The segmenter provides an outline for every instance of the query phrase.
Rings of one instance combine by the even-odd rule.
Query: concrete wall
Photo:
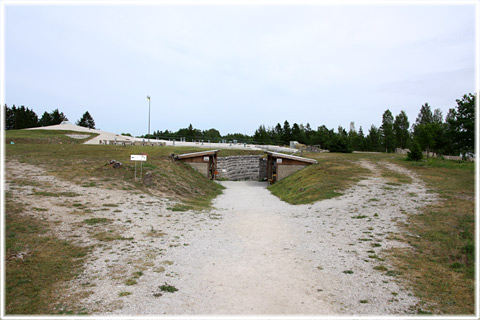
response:
[[[279,164],[278,167],[277,177],[277,181],[278,181],[294,173],[295,172],[300,170],[306,167],[308,165],[283,165]]]
[[[188,164],[205,176],[208,177],[208,163],[201,163],[189,162],[185,162]]]
[[[242,180],[248,180],[257,181],[263,178],[266,178],[266,160],[257,155],[248,155],[246,156],[241,156],[219,157],[217,163],[217,170],[219,173],[217,176],[218,179],[225,179],[233,181]]]

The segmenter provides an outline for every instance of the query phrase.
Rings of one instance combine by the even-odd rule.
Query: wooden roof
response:
[[[204,151],[192,153],[185,154],[179,155],[175,155],[175,159],[183,159],[199,157],[214,155],[221,150],[211,150],[209,151]]]
[[[316,164],[318,163],[317,160],[306,158],[296,156],[285,154],[275,152],[265,151],[265,153],[275,158],[280,158],[285,159],[296,160],[294,161],[304,162],[312,164]]]

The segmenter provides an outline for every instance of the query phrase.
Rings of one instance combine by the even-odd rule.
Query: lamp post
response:
[[[148,94],[147,97],[149,104],[149,109],[148,124],[148,141],[150,144],[150,97]]]

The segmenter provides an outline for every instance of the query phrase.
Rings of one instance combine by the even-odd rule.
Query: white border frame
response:
[[[135,1],[131,0],[73,0],[69,1],[61,0],[0,0],[0,74],[1,134],[1,151],[0,168],[1,180],[1,220],[0,241],[1,245],[0,256],[1,260],[0,267],[1,275],[0,292],[1,296],[0,307],[0,318],[5,319],[128,319],[252,319],[333,319],[410,319],[476,319],[480,318],[479,309],[480,300],[478,280],[480,275],[479,268],[480,259],[479,232],[480,225],[479,218],[480,207],[478,202],[479,196],[480,178],[478,157],[480,149],[479,135],[480,123],[479,116],[480,54],[480,2],[476,0],[420,0],[416,1],[408,0],[403,1],[397,0],[367,0],[363,1],[343,0],[262,0],[142,0]],[[317,5],[357,5],[361,6],[372,5],[383,5],[387,6],[394,5],[475,5],[476,35],[475,54],[476,58],[475,69],[476,115],[476,156],[475,189],[476,201],[475,206],[476,224],[476,298],[475,315],[471,316],[357,316],[233,316],[139,316],[23,316],[5,316],[5,302],[4,298],[5,282],[5,262],[4,233],[5,219],[4,168],[5,144],[4,136],[5,128],[4,124],[5,86],[5,16],[6,6],[33,5],[39,6],[50,5],[77,6],[98,5],[165,5],[188,6],[213,5],[236,6],[267,5],[273,6],[290,5],[300,6]]]

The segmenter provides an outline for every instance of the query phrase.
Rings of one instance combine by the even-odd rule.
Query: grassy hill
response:
[[[5,135],[5,143],[9,144],[13,141],[14,143],[27,144],[81,144],[90,139],[98,135],[97,133],[83,132],[77,132],[65,130],[8,130]],[[80,135],[89,136],[89,137],[82,139],[77,139],[66,136],[70,134],[76,134]]]

